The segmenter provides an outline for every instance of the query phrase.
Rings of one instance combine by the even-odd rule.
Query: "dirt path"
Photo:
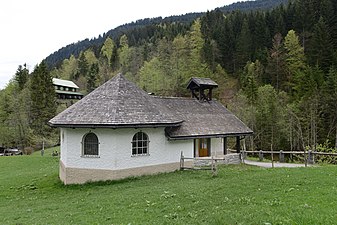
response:
[[[247,160],[244,160],[244,163],[249,165],[253,165],[267,168],[271,168],[272,167],[272,163],[270,162],[263,162]],[[284,163],[274,162],[274,166],[275,168],[278,167],[295,168],[296,167],[305,167],[305,164],[286,163]],[[311,166],[313,165],[309,165],[307,166]]]

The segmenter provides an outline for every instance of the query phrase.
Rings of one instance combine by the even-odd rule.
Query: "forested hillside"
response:
[[[170,26],[174,24],[173,28],[176,32],[171,35],[176,35],[177,33],[181,33],[184,29],[184,27],[189,27],[194,20],[204,15],[206,13],[199,12],[176,16],[172,16],[164,18],[160,17],[156,18],[151,18],[141,19],[135,22],[122,25],[103,34],[98,37],[91,40],[87,39],[74,43],[68,45],[49,55],[45,60],[50,69],[61,64],[64,59],[68,58],[72,55],[78,57],[81,51],[88,49],[89,47],[95,49],[99,47],[103,44],[107,37],[110,37],[114,42],[118,44],[119,38],[124,34],[128,36],[130,46],[138,45],[146,41],[146,42],[150,41],[155,42],[158,38],[162,38],[164,33],[160,26],[157,24],[166,24]],[[290,0],[258,0],[254,1],[245,1],[234,3],[230,5],[219,8],[220,11],[227,13],[236,10],[248,11],[253,10],[262,9],[266,10],[277,6],[282,3],[286,3]]]
[[[243,11],[247,11],[264,10],[268,10],[273,8],[281,4],[285,4],[289,2],[289,0],[261,0],[255,1],[250,0],[252,1],[240,1],[227,6],[221,7],[219,9],[220,11],[225,12],[229,12],[238,10]]]
[[[30,145],[51,133],[41,120],[35,121],[39,116],[34,113],[33,97],[39,88],[33,86],[32,79],[38,79],[42,86],[49,86],[48,79],[55,77],[72,80],[79,85],[83,92],[88,93],[118,73],[123,73],[142,88],[157,95],[187,96],[186,84],[190,77],[210,77],[220,84],[215,96],[255,131],[255,135],[246,142],[248,149],[301,150],[309,148],[323,151],[337,149],[337,17],[337,0],[295,0],[270,10],[224,12],[221,8],[208,12],[200,17],[196,16],[191,23],[187,22],[165,21],[124,31],[114,37],[107,35],[101,45],[95,45],[82,50],[66,59],[50,72],[45,69],[45,61],[30,74],[25,67],[19,67],[15,77],[8,87],[0,92],[0,123],[4,124],[0,129],[0,143],[7,144]],[[54,111],[45,112],[44,108],[39,110],[45,121]],[[51,101],[44,99],[51,105],[49,109],[54,108]],[[35,125],[40,122],[40,127]],[[20,107],[16,107],[20,101]]]

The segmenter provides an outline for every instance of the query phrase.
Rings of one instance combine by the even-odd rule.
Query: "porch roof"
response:
[[[195,99],[187,98],[166,98],[158,97],[171,112],[173,112],[176,117],[184,121],[180,126],[174,127],[167,127],[165,131],[169,139],[182,139],[203,138],[216,137],[239,136],[253,135],[253,131],[249,128],[238,118],[221,104],[215,100],[207,102],[201,102]]]

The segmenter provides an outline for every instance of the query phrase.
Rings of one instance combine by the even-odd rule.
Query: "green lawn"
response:
[[[50,149],[42,158],[39,153],[28,156],[0,157],[0,224],[337,224],[337,166],[328,166],[305,168],[279,169],[267,169],[241,165],[233,166],[223,166],[219,168],[218,176],[212,177],[210,171],[183,171],[111,182],[102,182],[83,185],[64,186],[58,179],[58,157],[50,157]]]

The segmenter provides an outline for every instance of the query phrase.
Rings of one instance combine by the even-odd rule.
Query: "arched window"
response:
[[[93,133],[90,132],[85,135],[83,139],[83,155],[86,156],[98,156],[98,148],[99,144],[97,136]]]
[[[149,140],[148,136],[146,133],[139,131],[141,132],[136,133],[133,137],[132,142],[132,155],[147,155],[150,153],[148,152]]]

